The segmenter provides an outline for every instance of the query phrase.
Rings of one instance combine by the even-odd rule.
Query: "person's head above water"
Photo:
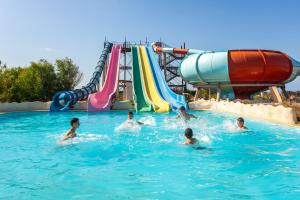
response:
[[[185,137],[189,139],[192,139],[193,137],[193,132],[191,128],[186,128],[185,131]]]
[[[133,117],[133,112],[129,111],[128,114],[128,119],[133,119],[134,115]]]
[[[184,106],[180,106],[179,109],[180,112],[182,113],[186,111],[185,107]]]
[[[237,126],[240,128],[244,128],[244,119],[242,117],[238,117],[240,118],[237,118]]]
[[[70,126],[71,124],[72,128],[78,128],[80,124],[79,121],[79,119],[77,118],[72,118],[70,121]]]

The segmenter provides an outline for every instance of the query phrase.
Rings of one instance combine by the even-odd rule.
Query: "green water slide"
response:
[[[139,50],[137,47],[133,47],[131,48],[132,56],[132,62],[133,82],[133,94],[135,106],[135,110],[138,111],[152,111],[152,108],[151,103],[147,96],[145,92],[145,89],[143,88],[142,79],[143,78],[141,72],[140,73],[141,67],[140,69],[141,64],[139,58]]]

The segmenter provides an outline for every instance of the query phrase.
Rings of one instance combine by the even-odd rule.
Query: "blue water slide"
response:
[[[87,85],[81,88],[82,89],[77,89],[69,91],[62,91],[58,92],[52,97],[52,101],[50,105],[50,111],[56,112],[63,111],[68,111],[70,107],[71,106],[82,100],[87,99],[89,94],[96,92],[96,85],[99,84],[100,78],[103,71],[104,66],[110,52],[113,44],[109,42],[105,42],[103,50],[92,77]]]
[[[179,95],[172,91],[167,84],[167,83],[164,78],[158,62],[158,60],[154,51],[152,47],[148,46],[146,48],[151,68],[155,82],[156,85],[159,92],[159,93],[163,99],[170,103],[172,110],[175,111],[180,107],[183,106],[187,109],[188,108],[186,100],[184,96],[183,95]]]

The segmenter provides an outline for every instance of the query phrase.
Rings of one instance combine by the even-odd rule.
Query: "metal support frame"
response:
[[[289,96],[285,88],[285,85],[281,86],[280,85],[280,89],[281,89],[283,94],[286,99],[289,99]]]
[[[283,94],[286,99],[288,99],[288,95],[285,89],[285,85],[283,84],[272,84],[268,83],[254,84],[228,84],[212,83],[214,84],[210,84],[202,85],[203,84],[195,85],[199,91],[199,88],[208,88],[209,95],[209,99],[211,99],[211,89],[213,88],[217,89],[217,96],[216,100],[219,101],[220,101],[221,97],[222,88],[226,88],[230,87],[234,88],[235,87],[265,87],[269,89],[271,93],[272,97],[275,102],[282,103],[283,101],[283,100],[278,89],[279,88],[281,88]]]
[[[279,103],[283,103],[283,100],[278,89],[279,88],[275,86],[271,86],[270,88],[269,86],[270,93],[274,102]]]
[[[220,101],[221,95],[221,88],[219,82],[217,85],[217,94],[216,101]]]
[[[198,101],[196,100],[198,99],[201,92],[200,90],[202,89],[198,88],[197,88],[194,99],[194,101]]]
[[[165,78],[166,81],[169,86],[170,87],[177,92],[181,92],[182,93],[186,92],[187,87],[187,83],[182,79],[179,73],[179,68],[180,62],[183,58],[184,57],[180,55],[180,56],[169,53],[161,53],[163,54],[158,54],[158,58],[161,69],[163,71]],[[169,46],[162,42],[157,43],[162,47],[167,47]]]
[[[125,92],[126,90],[126,84],[132,82],[131,62],[131,47],[132,43],[129,42],[125,40],[122,44],[121,54],[120,63],[120,70],[119,75],[120,73],[118,87],[119,91]],[[119,98],[123,100],[128,100],[123,98],[124,97],[124,93],[122,99],[119,95]]]

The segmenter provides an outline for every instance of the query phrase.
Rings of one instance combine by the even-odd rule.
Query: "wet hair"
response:
[[[181,111],[185,111],[185,107],[184,106],[180,106],[179,109]]]
[[[77,118],[73,118],[70,120],[70,124],[72,127],[74,123],[79,122],[79,119]]]
[[[133,112],[129,111],[128,114],[129,115],[133,115]]]
[[[240,117],[236,119],[238,120],[236,121],[244,123],[244,119],[241,117]]]
[[[191,128],[186,128],[185,131],[185,137],[189,139],[191,139],[193,136],[193,132]]]

